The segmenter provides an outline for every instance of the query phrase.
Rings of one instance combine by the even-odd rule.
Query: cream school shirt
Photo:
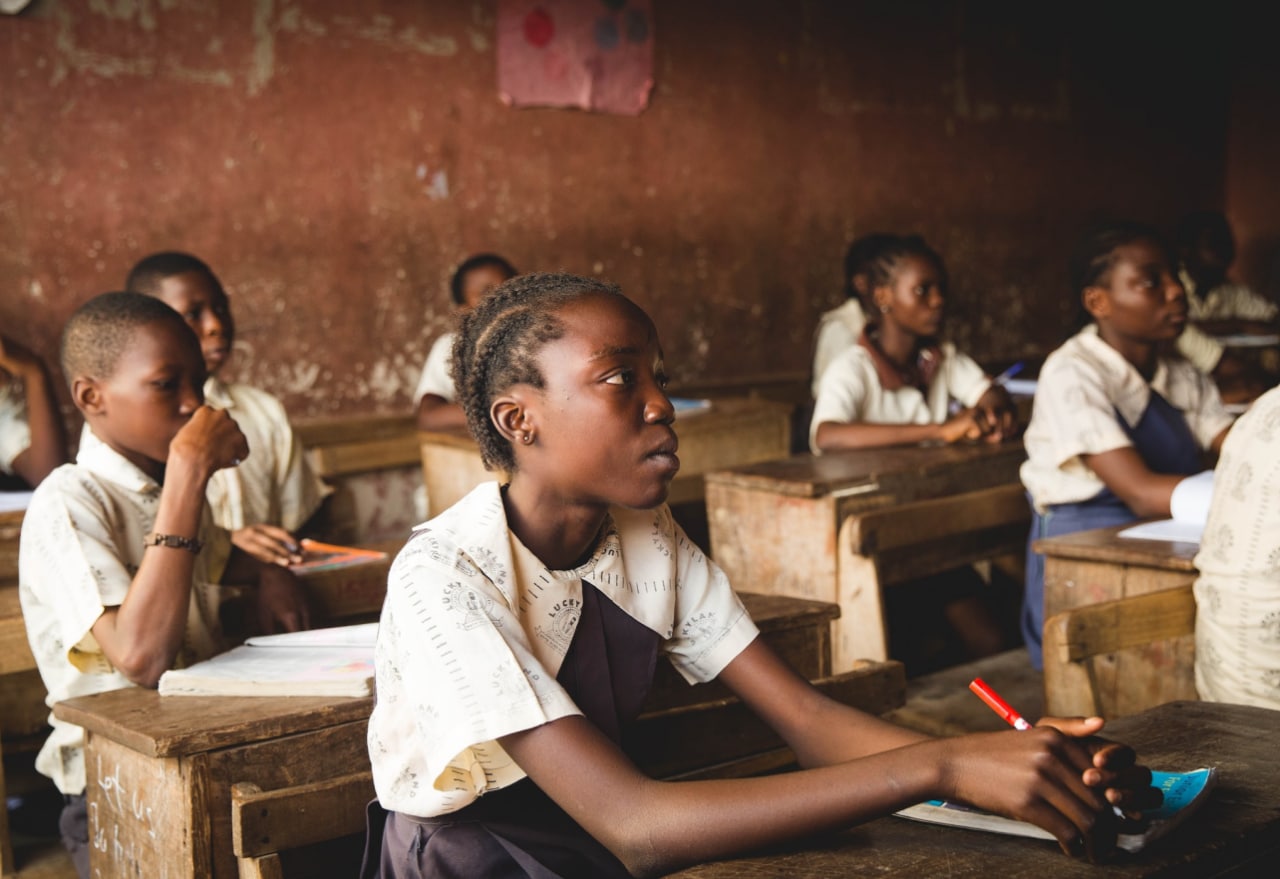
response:
[[[1194,589],[1197,601],[1195,674],[1197,689],[1202,699],[1280,709],[1280,389],[1273,389],[1258,399],[1227,435],[1215,476],[1215,489],[1200,549],[1194,561],[1199,573]]]
[[[429,354],[421,377],[414,395],[415,402],[419,401],[427,394],[433,394],[442,398],[448,402],[456,402],[456,391],[450,372],[450,364],[455,333],[450,332],[441,336],[434,344]]]
[[[816,399],[820,389],[821,378],[832,361],[843,352],[856,345],[866,325],[866,318],[860,303],[856,298],[850,298],[844,304],[823,314],[817,329],[811,388],[812,395]]]
[[[30,645],[48,694],[49,707],[67,698],[134,686],[108,662],[90,629],[106,608],[120,606],[144,555],[143,538],[153,527],[162,489],[159,484],[87,431],[76,460],[53,471],[34,492],[20,532],[19,595]],[[214,526],[206,512],[199,536],[205,545],[197,557],[184,636],[175,668],[213,656],[222,647],[218,613],[220,592],[218,584],[230,550],[228,533]],[[67,795],[84,792],[83,729],[50,716],[53,729],[37,756],[36,768]]]
[[[1232,422],[1211,379],[1181,358],[1160,358],[1150,385],[1122,355],[1098,336],[1096,325],[1090,324],[1049,355],[1040,373],[1030,422],[1023,438],[1029,459],[1021,467],[1020,476],[1038,512],[1044,512],[1049,505],[1080,502],[1093,498],[1106,487],[1080,456],[1101,453],[1133,445],[1117,420],[1117,413],[1132,427],[1142,418],[1153,390],[1183,413],[1192,434],[1202,449],[1208,448],[1215,437]]]
[[[30,432],[26,417],[25,404],[16,382],[5,382],[0,375],[0,473],[11,474],[13,460],[30,446]]]
[[[254,524],[278,525],[290,531],[296,531],[316,512],[324,498],[332,491],[309,466],[300,442],[294,433],[282,404],[273,396],[262,390],[239,383],[224,383],[211,375],[204,387],[206,403],[214,408],[225,409],[236,422],[248,441],[250,455],[238,466],[217,471],[209,483],[207,495],[217,526],[233,531]]]
[[[881,378],[874,355],[865,345],[858,344],[836,357],[823,375],[810,424],[810,444],[813,454],[822,454],[816,444],[817,429],[823,423],[931,424],[944,422],[948,417],[949,402],[954,398],[966,406],[974,406],[990,386],[990,379],[975,361],[956,350],[952,343],[943,343],[932,352],[939,359],[925,394],[911,384],[889,389]]]
[[[456,811],[487,792],[509,786],[526,776],[495,740],[580,711],[555,679],[576,630],[584,578],[625,612],[664,639],[660,649],[690,683],[711,680],[757,636],[757,630],[723,574],[683,533],[665,506],[650,511],[611,510],[600,543],[589,561],[573,571],[549,571],[508,529],[498,483],[488,481],[418,530],[392,564],[376,647],[377,700],[369,725],[368,742],[377,796],[386,809],[427,818]]]

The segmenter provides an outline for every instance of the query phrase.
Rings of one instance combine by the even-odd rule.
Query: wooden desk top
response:
[[[845,879],[850,876],[911,877],[946,875],[960,877],[998,876],[1006,879],[1213,876],[1244,866],[1235,876],[1271,875],[1280,837],[1280,762],[1275,760],[1273,738],[1280,725],[1280,712],[1243,706],[1198,702],[1174,702],[1108,724],[1109,735],[1134,745],[1145,763],[1157,769],[1191,769],[1207,765],[1219,766],[1219,784],[1198,814],[1176,833],[1135,856],[1119,853],[1102,867],[1064,856],[1054,843],[919,823],[892,817],[882,818],[852,830],[767,854],[704,865],[671,874],[682,879],[759,879],[782,876],[792,879]]]
[[[830,453],[818,456],[806,454],[707,474],[707,482],[806,498],[857,492],[900,495],[902,500],[915,500],[1000,484],[1019,481],[1018,469],[1027,456],[1020,439],[995,445],[985,443],[898,447]]]
[[[1192,572],[1196,570],[1193,561],[1199,550],[1199,545],[1180,542],[1118,537],[1119,532],[1131,526],[1122,525],[1108,528],[1084,531],[1037,540],[1033,546],[1036,551],[1051,557],[1148,567],[1174,571]]]
[[[373,698],[294,697],[280,698],[242,697],[160,696],[156,690],[128,688],[65,700],[54,707],[55,716],[125,746],[141,754],[154,757],[185,756],[369,718]],[[744,593],[739,595],[761,631],[829,621],[839,616],[838,607],[830,603]]]

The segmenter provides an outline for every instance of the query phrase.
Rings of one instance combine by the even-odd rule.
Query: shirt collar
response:
[[[135,465],[96,436],[91,429],[83,433],[76,459],[77,465],[84,467],[91,472],[130,491],[147,495],[158,494],[161,488],[159,484]]]
[[[204,394],[206,404],[219,409],[231,409],[234,405],[234,399],[231,395],[228,385],[223,382],[215,376],[209,375],[206,380],[204,387]]]
[[[1081,347],[1088,357],[1094,361],[1103,380],[1105,393],[1119,414],[1130,427],[1135,427],[1147,408],[1153,390],[1168,399],[1169,370],[1165,358],[1158,356],[1152,380],[1149,384],[1132,364],[1100,337],[1096,324],[1088,324],[1077,336]]]
[[[677,572],[671,546],[659,538],[660,510],[635,511],[611,508],[602,527],[602,536],[588,561],[568,571],[550,571],[508,528],[499,484],[494,480],[482,484],[440,516],[414,529],[441,527],[453,532],[460,550],[457,567],[472,566],[502,592],[510,607],[521,607],[520,588],[576,590],[578,581],[585,580],[643,625],[665,638],[672,637],[671,611],[664,603],[641,599],[645,592],[665,588],[672,595]],[[637,517],[652,520],[649,527],[629,521]],[[619,528],[619,517],[628,520],[628,528]]]
[[[896,391],[908,386],[899,369],[883,352],[870,335],[872,327],[869,323],[859,337],[858,344],[868,352],[882,387],[886,390]],[[931,383],[941,361],[941,349],[935,344],[921,349],[917,356],[917,368],[923,386],[917,389],[923,392]]]

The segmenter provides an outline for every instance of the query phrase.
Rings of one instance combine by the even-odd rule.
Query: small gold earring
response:
[[[533,437],[531,433],[526,432],[522,434],[521,438],[521,442],[527,445],[532,443]]]

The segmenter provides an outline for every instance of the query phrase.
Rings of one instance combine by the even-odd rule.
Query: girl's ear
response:
[[[103,400],[100,386],[96,380],[85,376],[77,376],[73,381],[71,387],[71,394],[74,405],[85,415],[97,415],[104,411]]]
[[[515,445],[532,432],[530,414],[526,406],[526,402],[519,393],[508,393],[494,399],[490,408],[490,417],[498,431],[507,441]]]
[[[1108,317],[1111,309],[1111,302],[1108,289],[1098,286],[1089,286],[1082,293],[1082,303],[1085,309],[1095,320]]]

